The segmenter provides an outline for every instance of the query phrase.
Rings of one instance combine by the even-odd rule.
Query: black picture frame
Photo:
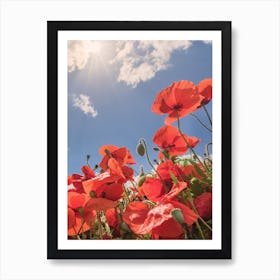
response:
[[[47,90],[48,94],[47,101],[47,135],[48,167],[47,212],[47,258],[50,259],[231,259],[231,21],[195,21],[175,22],[124,21],[47,21]],[[222,163],[221,173],[222,177],[221,182],[222,186],[221,201],[222,224],[221,229],[221,240],[222,248],[219,250],[215,249],[199,250],[132,250],[128,249],[120,250],[74,250],[58,249],[58,166],[58,31],[76,30],[74,31],[90,30],[164,30],[168,31],[181,30],[195,30],[199,31],[214,30],[221,31],[222,51],[221,55],[222,83],[222,109],[221,107],[222,116],[221,120],[222,124],[222,145],[221,149],[222,153],[221,163]]]

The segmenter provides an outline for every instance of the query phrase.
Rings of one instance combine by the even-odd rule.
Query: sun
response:
[[[102,50],[104,50],[104,47],[102,43],[98,41],[94,41],[91,43],[90,50],[93,55],[95,55],[93,54],[97,55],[101,54]]]

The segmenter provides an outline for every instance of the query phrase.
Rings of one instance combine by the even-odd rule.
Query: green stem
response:
[[[103,228],[101,220],[101,211],[97,211],[96,215],[97,213],[98,228],[98,234],[100,239],[103,239],[103,235],[102,234]]]
[[[184,235],[185,239],[188,239],[188,229],[186,224],[184,224],[186,223],[182,224],[183,232],[184,230]]]
[[[205,237],[201,228],[198,221],[195,222],[195,223],[199,231],[202,238],[203,239],[205,239]]]
[[[137,184],[135,184],[131,179],[130,181],[135,189],[136,189],[138,193],[141,197],[142,199],[143,197],[140,192],[138,187]]]
[[[83,220],[82,224],[78,231],[77,235],[79,235],[81,230],[82,230],[83,226],[85,222],[83,218]]]
[[[205,222],[203,218],[199,216],[198,212],[193,202],[193,198],[192,197],[188,197],[188,201],[189,201],[192,207],[192,208],[197,215],[198,215],[198,219],[211,231],[212,231],[212,228]]]
[[[199,215],[199,219],[211,232],[212,230],[212,228],[203,220],[205,219],[202,219]]]
[[[75,233],[77,239],[80,240],[80,238],[74,226],[73,225],[73,229]]]
[[[205,169],[209,176],[211,175],[207,165],[204,164],[200,159],[194,150],[189,144],[180,128],[180,123],[178,111],[176,111],[177,115],[177,118],[178,130],[185,143],[186,143],[188,148],[192,151],[193,155],[196,157],[199,162]]]
[[[209,150],[209,146],[212,145],[212,142],[208,142],[210,143],[207,143],[205,148],[206,152],[206,156],[209,158],[210,157]]]
[[[140,141],[141,141],[145,148],[145,152],[147,160],[153,170],[155,171],[162,183],[166,194],[167,192],[168,194],[168,188],[165,183],[158,171],[156,170],[151,162],[149,157],[146,143],[144,139],[140,139]]]
[[[194,150],[188,142],[185,137],[181,130],[179,116],[178,111],[176,111],[177,115],[177,120],[178,130],[180,134],[187,146],[192,152],[197,159],[200,163],[200,165],[201,163],[203,167],[204,166],[202,162],[199,158],[195,151]]]
[[[211,133],[212,133],[212,130],[207,127],[195,114],[191,113],[190,115],[194,117],[201,125]]]
[[[204,110],[208,118],[209,122],[212,128],[212,121],[210,116],[205,106],[206,105],[202,105],[202,107]]]

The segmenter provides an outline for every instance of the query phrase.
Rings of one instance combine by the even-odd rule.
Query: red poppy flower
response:
[[[112,158],[109,158],[108,163],[107,163],[109,170],[110,168],[110,173],[113,174],[118,175],[124,179],[126,178],[124,174],[123,175],[122,166],[116,159]]]
[[[80,193],[81,193],[85,192],[83,190],[82,180],[83,182],[83,176],[78,174],[73,174],[70,176],[68,176],[68,186],[72,184],[74,188],[74,190]]]
[[[72,209],[70,212],[68,208],[68,236],[74,236],[81,233],[89,230],[90,229],[90,225],[84,222],[84,221],[80,214],[76,212],[76,214]],[[73,215],[74,213],[74,217]]]
[[[199,96],[200,94],[203,98],[203,101],[202,99],[201,104],[205,105],[210,102],[210,101],[212,98],[212,79],[203,79],[197,86]]]
[[[105,198],[90,198],[87,202],[85,206],[87,209],[92,210],[101,211],[105,211],[112,208],[116,207],[118,203],[117,201],[113,201]]]
[[[86,231],[90,229],[91,223],[95,221],[96,217],[96,212],[91,209],[87,207],[87,202],[89,201],[89,197],[85,194],[70,190],[69,192],[68,190],[68,235],[71,236],[79,234],[82,231]]]
[[[110,145],[104,145],[99,149],[99,153],[104,156],[100,164],[100,166],[104,171],[108,169],[108,162],[110,158],[112,158],[118,162],[120,166],[124,166],[126,164],[133,164],[137,163],[135,162],[133,157],[127,148],[124,147],[120,148],[116,146]],[[107,154],[106,151],[109,152],[110,155]]]
[[[168,183],[168,182],[172,182],[171,172],[179,181],[183,181],[183,173],[181,169],[178,165],[176,165],[170,160],[166,160],[165,162],[161,163],[157,166],[157,171],[160,175],[163,180]]]
[[[106,211],[106,219],[108,224],[111,228],[115,228],[118,224],[118,216],[116,211],[115,208],[111,208]]]
[[[129,225],[130,229],[134,232],[138,234],[142,234],[143,230],[143,228],[142,228],[148,213],[150,210],[146,203],[142,202],[135,201],[128,204],[122,217],[124,222]],[[146,234],[149,231],[145,231]]]
[[[191,165],[188,165],[182,169],[182,170],[184,177],[189,179],[193,177],[195,177],[199,179],[203,178],[202,177],[198,172],[193,165],[189,164]],[[197,167],[204,173],[205,171],[204,167],[199,163],[197,163]]]
[[[70,191],[72,190],[68,191],[68,207],[70,207],[72,209],[77,209],[84,206],[85,202],[86,202],[87,198],[86,194],[82,193],[79,193],[75,191]]]
[[[83,182],[83,186],[85,191],[89,196],[93,196],[97,198],[105,198],[111,200],[117,200],[121,198],[124,192],[123,183],[118,181],[120,181],[120,180],[118,175],[112,175],[108,172],[105,172],[100,174],[94,178],[90,180]]]
[[[82,169],[81,167],[83,174],[84,172],[84,179],[88,179],[93,178],[95,177],[95,173],[94,172],[89,166],[85,165],[83,167],[82,165]]]
[[[158,145],[161,149],[166,150],[169,154],[171,156],[182,155],[186,153],[188,149],[188,147],[186,143],[180,134],[177,128],[176,128],[172,126],[163,126],[159,130],[158,129],[154,135],[153,140],[156,145]],[[199,139],[195,137],[190,137],[184,134],[184,138],[189,144],[192,147],[196,146],[199,141]],[[160,154],[159,157],[162,158],[162,154]]]
[[[93,170],[88,166],[85,165],[81,168],[84,175],[74,174],[73,174],[70,176],[68,176],[68,185],[72,184],[74,187],[75,191],[79,192],[80,193],[84,192],[83,187],[83,186],[82,182],[95,177],[95,174]]]
[[[165,193],[165,191],[162,183],[160,179],[156,178],[147,177],[145,181],[141,187],[139,189],[141,192],[141,194],[145,195],[148,199],[154,202],[157,202]]]
[[[120,183],[124,183],[128,181],[129,180],[133,180],[134,172],[135,171],[131,168],[127,166],[123,166],[121,169],[122,171],[122,175],[123,173],[124,177],[119,178],[117,182]]]
[[[101,173],[94,178],[89,180],[83,181],[82,185],[83,185],[84,192],[88,194],[89,195],[91,191],[97,192],[98,188],[103,185],[108,184],[114,183],[121,178],[117,175],[113,175],[109,173],[108,171],[106,172]]]
[[[168,193],[161,197],[161,198],[160,202],[164,202],[172,200],[176,199],[175,198],[180,192],[188,187],[188,183],[186,182],[179,182],[175,184],[174,183],[171,189]]]
[[[169,125],[176,120],[178,115],[180,118],[189,114],[195,111],[200,105],[204,97],[197,93],[197,88],[191,81],[183,80],[178,82],[175,82],[170,86],[159,92],[152,106],[152,112],[159,114],[168,114],[165,120],[165,124]]]
[[[74,236],[83,232],[84,232],[88,231],[96,219],[96,215],[95,211],[90,210],[92,211],[84,210],[83,214],[78,213],[80,212],[75,212],[71,209],[68,208],[68,236]]]
[[[72,209],[68,207],[68,229],[69,229],[75,226],[76,222],[75,213]]]
[[[164,203],[160,203],[155,207],[151,209],[143,202],[133,202],[128,205],[123,215],[124,222],[128,224],[131,230],[137,234],[145,234],[150,233],[158,236],[162,238],[179,238],[183,234],[183,230],[180,224],[175,221],[172,216],[171,211],[175,208],[179,208],[182,212],[184,219],[185,223],[190,226],[197,220],[198,216],[187,206],[179,202],[175,201],[172,201]]]
[[[199,215],[204,219],[207,220],[211,218],[212,216],[212,193],[206,192],[205,192],[200,195],[194,200],[194,203]]]

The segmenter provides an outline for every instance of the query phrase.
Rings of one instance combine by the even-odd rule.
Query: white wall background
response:
[[[9,1],[1,0],[0,4],[1,44],[1,111],[1,174],[0,207],[1,211],[0,258],[0,279],[80,279],[248,279],[280,279],[279,256],[280,251],[279,240],[279,182],[279,64],[279,23],[280,1],[145,1],[137,2],[127,1],[121,2],[111,1]],[[46,120],[47,89],[46,76],[46,20],[231,20],[233,28],[233,53],[232,57],[233,71],[232,79],[233,87],[232,103],[233,107],[233,179],[232,183],[233,219],[233,260],[194,260],[100,261],[92,260],[52,261],[46,259],[46,175]]]

